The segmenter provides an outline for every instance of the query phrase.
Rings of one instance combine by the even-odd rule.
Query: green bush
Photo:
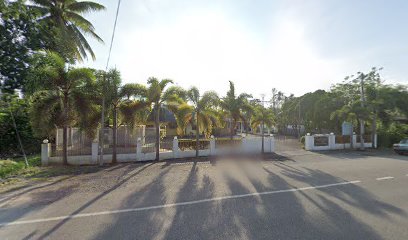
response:
[[[11,103],[11,109],[10,105],[2,100],[0,100],[0,158],[6,158],[16,156],[21,156],[21,152],[16,133],[15,128],[11,119],[10,110],[12,111],[17,127],[24,149],[27,154],[35,154],[40,152],[41,140],[35,137],[34,137],[32,129],[29,121],[28,108],[28,102],[24,99],[20,99],[13,95]]]
[[[0,160],[0,178],[5,178],[9,176],[18,174],[25,169],[30,170],[31,168],[36,167],[41,165],[41,160],[39,156],[30,156],[32,157],[28,157],[29,167],[28,169],[25,168],[25,162],[23,158],[13,159],[14,160],[8,159],[4,160]]]
[[[408,137],[408,126],[407,124],[403,124],[393,123],[386,129],[379,129],[378,134],[378,145],[381,147],[391,147],[394,143],[398,143],[401,139]]]

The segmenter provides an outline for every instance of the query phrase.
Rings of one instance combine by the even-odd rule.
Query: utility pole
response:
[[[361,108],[364,109],[365,98],[364,85],[364,80],[365,76],[362,72],[360,75],[360,85]],[[360,119],[360,150],[364,150],[364,131],[365,133],[364,125],[364,121],[361,117]]]

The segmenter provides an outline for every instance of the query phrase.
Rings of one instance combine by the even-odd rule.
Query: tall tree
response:
[[[182,121],[191,123],[192,125],[196,125],[196,155],[198,158],[199,150],[199,135],[204,132],[207,137],[212,131],[213,126],[219,125],[219,117],[214,109],[210,107],[218,105],[219,99],[218,95],[214,92],[205,92],[201,97],[199,90],[195,87],[193,87],[187,91],[188,99],[192,102],[193,106],[187,114],[185,114]]]
[[[154,114],[155,124],[155,139],[156,161],[160,160],[159,159],[160,145],[160,109],[165,103],[169,103],[177,97],[173,89],[169,88],[169,92],[165,90],[167,85],[173,83],[173,81],[169,79],[158,80],[158,78],[150,77],[147,82],[149,86],[147,90],[147,101],[152,104],[152,109]]]
[[[94,130],[97,124],[88,118],[92,112],[98,111],[92,103],[94,99],[95,78],[91,70],[86,68],[68,68],[65,64],[64,59],[54,53],[49,52],[47,56],[49,64],[37,70],[37,74],[43,79],[44,83],[41,90],[37,91],[33,96],[33,103],[31,111],[32,120],[34,126],[39,126],[43,122],[47,126],[55,126],[62,127],[63,131],[63,163],[68,165],[67,156],[67,133],[68,127],[73,125],[75,122],[82,127]]]
[[[254,111],[254,115],[251,122],[252,128],[255,129],[261,125],[262,131],[261,130],[262,136],[262,144],[261,148],[263,154],[264,152],[264,138],[263,129],[266,125],[269,128],[273,126],[275,122],[275,119],[274,114],[272,109],[265,108],[265,107],[259,104],[255,106]]]
[[[246,99],[252,97],[250,94],[242,93],[241,94],[237,96],[235,92],[235,87],[233,82],[229,80],[230,87],[229,91],[227,93],[226,97],[225,97],[221,100],[220,104],[223,110],[225,111],[231,122],[230,127],[230,138],[232,139],[234,134],[234,130],[239,120],[243,120],[244,122],[244,117],[242,113],[242,109],[244,108],[246,103]]]
[[[65,0],[32,0],[32,5],[30,6],[40,12],[39,22],[44,22],[48,28],[45,34],[48,34],[48,44],[51,49],[58,52],[67,59],[71,60],[75,59],[82,60],[88,56],[88,54],[95,60],[95,55],[84,35],[89,35],[100,42],[104,41],[95,33],[95,29],[91,22],[86,19],[83,15],[88,12],[104,10],[105,8],[103,5],[89,1]]]

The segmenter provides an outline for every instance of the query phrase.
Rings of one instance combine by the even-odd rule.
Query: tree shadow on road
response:
[[[371,214],[383,217],[388,218],[390,214],[395,214],[403,216],[407,216],[407,214],[404,210],[387,203],[378,200],[374,195],[363,188],[355,184],[351,184],[346,187],[323,188],[319,188],[316,190],[330,195],[343,202]],[[347,180],[337,177],[323,171],[317,169],[303,168],[304,170],[299,169],[283,164],[275,164],[282,169],[282,174],[297,181],[305,183],[312,186],[336,183],[337,182],[346,182]]]
[[[98,234],[94,239],[108,239],[112,238],[129,239],[375,239],[383,238],[372,227],[355,216],[349,208],[354,208],[365,211],[379,217],[387,217],[388,212],[406,216],[403,210],[378,200],[370,193],[358,186],[351,185],[317,189],[312,191],[290,191],[277,194],[272,194],[253,196],[241,195],[257,192],[291,189],[297,188],[293,182],[298,182],[314,185],[339,182],[343,180],[327,173],[317,170],[308,169],[304,171],[289,167],[285,167],[277,173],[263,167],[263,175],[243,171],[248,179],[225,173],[223,182],[218,182],[209,175],[202,172],[197,164],[193,164],[187,176],[181,180],[183,183],[170,191],[177,191],[176,198],[168,198],[166,191],[168,184],[165,175],[160,175],[156,180],[139,192],[130,195],[124,204],[137,207],[142,203],[150,203],[150,206],[169,203],[182,203],[198,200],[216,198],[212,201],[165,207],[158,209],[118,215],[111,227]],[[219,184],[225,184],[226,188],[222,195],[218,195],[216,190]],[[216,197],[225,196],[243,196],[238,198],[220,199]]]
[[[141,167],[136,169],[132,174],[126,177],[121,180],[108,190],[103,192],[94,198],[87,202],[76,210],[71,213],[70,216],[75,215],[80,213],[84,210],[92,205],[99,200],[105,196],[109,194],[124,184],[130,179],[134,177],[139,174],[147,168],[152,165],[152,163],[150,164],[142,165]],[[67,218],[59,222],[53,227],[49,230],[40,236],[39,239],[43,239],[47,238],[53,233],[61,227],[71,219]],[[132,171],[130,170],[125,173]]]

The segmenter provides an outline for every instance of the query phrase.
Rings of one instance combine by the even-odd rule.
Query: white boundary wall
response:
[[[262,141],[261,137],[244,137],[241,139],[241,143],[236,146],[217,148],[215,142],[215,138],[212,136],[210,140],[209,149],[199,150],[199,156],[217,156],[234,153],[235,154],[260,154],[262,147]],[[117,162],[139,162],[155,160],[155,152],[145,153],[142,152],[143,143],[140,137],[137,142],[137,146],[134,153],[128,154],[117,154]],[[197,151],[193,150],[187,150],[183,151],[179,149],[177,136],[173,140],[173,145],[172,150],[164,152],[160,152],[160,160],[179,159],[184,158],[195,157]],[[68,163],[72,165],[91,165],[98,164],[98,148],[99,146],[97,142],[92,142],[92,155],[72,156],[68,156]],[[46,165],[50,163],[62,163],[62,157],[50,157],[51,146],[46,139],[42,145],[42,164]],[[275,151],[275,141],[273,135],[264,137],[264,153],[270,153]],[[110,163],[112,160],[112,154],[104,154],[103,159],[104,163]]]
[[[350,143],[337,143],[335,142],[336,136],[332,133],[330,134],[319,134],[313,135],[307,134],[305,137],[305,150],[312,151],[332,150],[349,149],[351,148]],[[318,137],[327,137],[328,139],[328,145],[322,146],[315,146],[315,138]],[[357,143],[357,135],[353,135],[353,147],[357,149],[358,148],[360,147],[360,143]],[[372,148],[372,143],[371,141],[369,142],[365,142],[364,145],[365,148]],[[375,135],[374,140],[375,140],[374,145],[376,148],[377,144],[377,135]]]

